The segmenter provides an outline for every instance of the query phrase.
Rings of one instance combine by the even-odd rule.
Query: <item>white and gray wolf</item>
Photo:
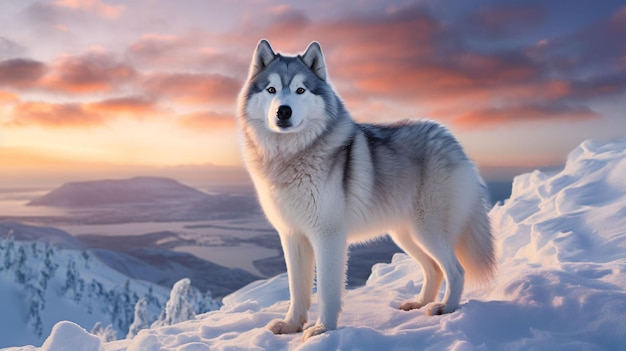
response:
[[[276,334],[301,332],[307,321],[307,312],[310,306],[315,271],[320,315],[316,323],[304,330],[303,340],[337,327],[345,281],[348,243],[365,241],[388,233],[396,244],[420,264],[424,273],[423,285],[417,298],[398,307],[403,310],[424,308],[426,314],[435,315],[454,312],[459,306],[466,276],[485,282],[493,276],[495,268],[494,241],[488,216],[484,183],[460,144],[444,126],[432,121],[403,122],[386,125],[356,124],[328,81],[324,58],[319,44],[313,41],[302,55],[286,56],[274,52],[268,41],[261,39],[253,55],[248,77],[239,95],[237,118],[241,133],[244,160],[267,218],[279,233],[288,271],[290,306],[284,319],[271,321],[266,327]],[[442,301],[434,303],[443,280],[447,283]]]

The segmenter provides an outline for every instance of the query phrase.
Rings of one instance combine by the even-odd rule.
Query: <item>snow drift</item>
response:
[[[442,350],[515,350],[538,349],[561,350],[581,349],[590,350],[623,349],[626,344],[626,163],[626,139],[606,143],[586,141],[569,155],[565,169],[555,174],[536,172],[515,177],[511,199],[495,206],[490,213],[499,246],[499,271],[491,287],[479,290],[468,287],[460,310],[448,315],[429,317],[418,311],[405,312],[398,309],[399,303],[416,295],[422,282],[421,272],[416,264],[404,254],[396,254],[391,263],[375,265],[365,286],[346,292],[338,329],[301,343],[299,334],[275,336],[263,328],[269,320],[282,317],[288,308],[288,286],[285,274],[256,282],[226,297],[220,310],[200,315],[196,319],[167,327],[142,330],[134,339],[94,344],[85,332],[62,323],[50,336],[40,351],[53,350],[47,345],[67,345],[73,340],[84,340],[85,350],[133,351],[154,350],[190,351],[211,350]],[[317,305],[314,300],[310,320],[317,318]]]

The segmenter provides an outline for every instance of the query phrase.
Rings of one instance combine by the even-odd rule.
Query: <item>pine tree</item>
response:
[[[66,279],[62,289],[63,294],[67,293],[70,289],[75,289],[76,283],[76,270],[75,263],[72,258],[70,258],[67,263],[66,270]]]
[[[33,286],[30,282],[25,286],[26,299],[29,305],[29,309],[27,319],[29,324],[32,328],[35,334],[39,337],[41,337],[43,332],[43,325],[41,317],[41,312],[45,306],[44,292],[42,291],[40,286]]]
[[[45,256],[44,261],[44,269],[46,273],[47,277],[48,280],[52,278],[55,274],[58,268],[58,264],[55,263],[52,259],[52,258],[55,254],[53,247],[47,243],[45,244],[44,253]]]
[[[190,278],[184,278],[175,283],[170,293],[170,297],[165,308],[165,316],[164,325],[170,325],[195,318],[193,307],[189,302],[189,298]]]
[[[123,331],[128,330],[134,316],[134,307],[137,300],[136,295],[133,295],[130,289],[130,280],[127,279],[121,291],[115,291],[115,289],[111,290],[112,300],[111,319],[118,330]]]
[[[66,276],[66,280],[64,285],[62,288],[62,293],[65,294],[71,290],[73,294],[72,295],[73,300],[77,303],[81,301],[84,290],[84,280],[80,276],[80,274],[76,267],[76,264],[72,257],[67,262]]]
[[[96,322],[90,333],[96,336],[102,340],[103,342],[107,342],[114,341],[117,339],[115,330],[114,330],[112,325],[110,324],[105,328],[103,328],[101,322],[97,321],[99,322]]]
[[[100,337],[103,342],[109,342],[117,340],[116,332],[113,327],[110,323],[104,330]]]
[[[142,298],[136,303],[134,313],[134,319],[132,323],[129,328],[127,336],[127,340],[133,338],[140,330],[145,329],[149,327],[148,315],[147,310],[147,302],[145,298]]]
[[[102,335],[103,330],[101,322],[100,323],[99,321],[95,323],[93,328],[91,329],[90,333],[94,335],[99,336],[101,333]]]
[[[41,255],[41,249],[40,251],[39,246],[37,242],[33,242],[32,244],[31,242],[31,247],[32,253],[34,258],[39,258],[40,253]]]
[[[3,266],[5,270],[10,270],[14,263],[13,260],[14,260],[13,256],[15,255],[14,250],[15,244],[14,239],[12,233],[14,232],[11,230],[8,235],[4,252],[4,262]]]
[[[23,245],[19,245],[17,257],[17,263],[15,267],[15,281],[20,284],[25,284],[28,278],[29,272],[29,268],[26,264],[27,259],[27,255],[26,250]]]
[[[89,266],[90,257],[89,253],[85,250],[83,250],[81,256],[82,257],[84,261],[84,265],[86,269],[87,269],[91,268]]]

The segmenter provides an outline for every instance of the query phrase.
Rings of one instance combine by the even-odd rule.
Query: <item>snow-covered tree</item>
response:
[[[102,325],[99,321],[95,323],[90,332],[91,334],[96,335],[100,335],[103,331]]]
[[[12,229],[9,233],[7,239],[6,237],[6,242],[4,252],[4,256],[3,269],[8,270],[13,266],[14,262],[13,263],[14,259],[15,251],[14,253],[15,248],[15,244],[14,239],[12,234]]]
[[[41,251],[37,242],[32,242],[31,245],[32,254],[34,258],[39,258],[41,253]]]
[[[192,286],[190,289],[190,293],[192,293],[193,298],[192,298],[194,310],[197,314],[215,310],[219,309],[221,306],[221,301],[213,299],[210,289],[203,293]]]
[[[195,318],[195,313],[192,305],[189,300],[190,278],[184,278],[175,283],[170,293],[170,298],[166,304],[164,318],[160,318],[152,325],[155,326],[170,325]]]
[[[59,266],[52,259],[55,254],[54,248],[47,243],[45,244],[44,253],[44,269],[41,271],[45,271],[48,279],[53,278]]]
[[[130,325],[127,337],[129,339],[135,336],[140,330],[148,328],[149,324],[147,308],[147,302],[145,298],[141,298],[135,306],[133,323]]]
[[[149,305],[153,305],[156,306],[157,309],[161,310],[162,308],[161,302],[160,301],[154,294],[153,288],[151,285],[148,290],[148,292],[144,297]]]
[[[117,340],[116,335],[116,333],[111,324],[110,324],[105,328],[103,328],[101,322],[96,322],[90,333],[98,337],[104,342],[108,342]]]
[[[63,295],[64,294],[71,290],[73,294],[72,297],[75,302],[78,303],[81,301],[84,290],[84,280],[80,276],[80,274],[76,267],[76,264],[73,258],[69,258],[67,265],[66,274],[66,279],[65,283],[62,288]]]
[[[134,313],[134,307],[138,299],[137,295],[132,292],[130,288],[130,281],[127,279],[121,290],[119,288],[111,290],[109,294],[111,302],[111,308],[110,310],[111,320],[118,331],[126,332],[133,321]]]
[[[81,254],[82,259],[83,257],[84,263],[85,268],[89,269],[90,267],[89,268],[90,257],[89,253],[85,250],[83,250]]]
[[[28,278],[29,272],[29,268],[27,265],[27,255],[25,247],[21,244],[18,249],[16,264],[14,268],[15,277],[15,281],[20,284],[25,284]]]
[[[109,324],[104,330],[104,331],[100,337],[104,342],[108,342],[117,340],[116,333],[116,331],[114,329],[112,324]]]
[[[28,319],[28,323],[32,328],[32,329],[38,337],[41,337],[43,332],[43,324],[41,316],[41,312],[45,307],[45,303],[44,292],[39,285],[39,280],[33,286],[30,281],[25,288],[26,301],[27,300],[29,304]]]

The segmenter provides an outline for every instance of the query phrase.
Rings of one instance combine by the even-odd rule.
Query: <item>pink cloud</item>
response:
[[[13,111],[14,119],[8,123],[8,125],[21,127],[25,126],[58,127],[88,127],[102,124],[104,119],[101,115],[89,113],[85,110],[81,104],[75,104],[71,103],[63,104],[56,104],[41,102],[23,102],[14,107]]]
[[[194,105],[213,104],[230,105],[234,105],[239,90],[241,86],[241,81],[228,77],[216,74],[167,73],[160,73],[148,76],[143,82],[144,89],[151,94],[157,96],[170,99],[178,103]]]
[[[99,16],[106,19],[118,19],[126,7],[123,5],[108,5],[99,0],[55,0],[54,5],[58,7],[65,8],[73,10],[80,10],[97,14]]]
[[[45,63],[29,59],[17,58],[0,61],[0,87],[9,87],[17,89],[23,89],[30,88],[36,85],[39,79],[46,73],[47,69]]]
[[[236,126],[236,119],[232,114],[228,114],[211,111],[202,111],[197,113],[187,114],[179,117],[180,125],[186,128],[203,132],[214,130],[234,130]]]
[[[498,108],[484,108],[463,113],[455,117],[453,121],[458,126],[465,129],[473,129],[513,123],[518,123],[522,121],[547,122],[554,122],[555,120],[566,121],[588,120],[601,117],[588,108],[583,106],[574,106],[553,104],[551,105],[529,105],[509,106]]]
[[[121,62],[106,54],[94,53],[90,53],[80,56],[65,56],[58,59],[50,65],[49,73],[41,79],[40,87],[47,90],[67,93],[78,94],[114,91],[116,86],[129,82],[136,77],[137,73],[133,67],[125,63]]]

